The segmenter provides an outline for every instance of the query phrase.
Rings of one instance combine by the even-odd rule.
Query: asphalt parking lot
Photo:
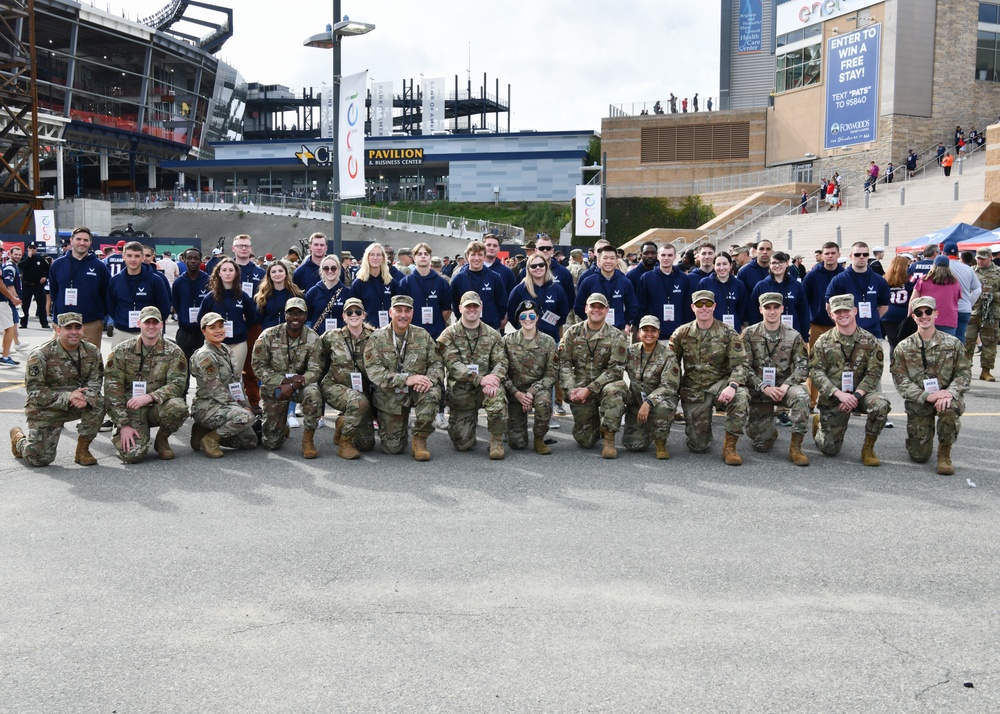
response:
[[[186,446],[190,422],[173,439],[178,459],[126,467],[115,459],[107,433],[93,447],[98,467],[73,465],[74,429],[64,431],[55,465],[33,470],[4,452],[0,470],[0,712],[297,711],[899,711],[994,712],[1000,709],[1000,594],[998,512],[1000,387],[975,381],[955,454],[956,477],[942,477],[906,458],[902,402],[886,381],[895,426],[878,441],[879,469],[860,465],[863,420],[853,420],[842,456],[823,458],[807,438],[808,469],[787,462],[787,429],[772,454],[754,454],[741,439],[742,467],[721,462],[721,420],[716,419],[716,443],[706,456],[687,453],[680,424],[670,436],[671,461],[625,452],[614,462],[575,447],[565,417],[552,456],[510,451],[502,463],[487,460],[485,427],[475,452],[457,455],[441,431],[430,438],[431,462],[373,452],[355,463],[337,459],[330,428],[318,433],[319,460],[302,461],[294,438],[281,452],[241,452],[211,461]],[[21,373],[0,371],[0,428],[23,424]],[[45,335],[36,328],[21,334],[36,345]]]

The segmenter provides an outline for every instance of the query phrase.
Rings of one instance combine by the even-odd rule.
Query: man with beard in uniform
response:
[[[64,311],[57,316],[56,336],[31,352],[25,365],[25,387],[27,394],[24,412],[28,422],[27,437],[19,426],[10,430],[12,454],[33,466],[46,466],[54,460],[63,425],[68,422],[80,420],[74,463],[86,466],[98,463],[88,448],[98,432],[104,415],[104,399],[102,394],[104,369],[99,348],[83,340],[84,324],[81,313]]]
[[[263,330],[255,343],[252,358],[253,371],[260,379],[263,421],[262,426],[262,442],[268,450],[278,450],[289,435],[287,416],[290,402],[301,403],[304,419],[304,429],[301,447],[303,457],[310,460],[319,457],[313,441],[322,409],[322,397],[318,383],[320,376],[317,363],[310,359],[314,345],[320,340],[315,331],[305,325],[308,313],[305,299],[293,296],[285,304],[285,322]]]

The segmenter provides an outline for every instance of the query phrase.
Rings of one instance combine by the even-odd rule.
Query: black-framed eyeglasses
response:
[[[711,301],[705,300],[700,300],[695,303],[695,307],[700,308],[713,307],[715,303]]]
[[[855,257],[869,257],[870,254],[867,252],[863,253],[853,253],[854,258]]]
[[[537,314],[534,312],[527,313],[521,313],[518,317],[521,322],[526,320],[533,321],[537,319]]]
[[[543,263],[537,263],[529,266],[530,269],[543,269],[547,266]]]
[[[358,308],[351,308],[344,311],[343,315],[350,317],[359,316],[363,315],[363,310]]]
[[[913,315],[917,317],[923,317],[932,315],[934,311],[930,308],[920,308],[913,310]]]

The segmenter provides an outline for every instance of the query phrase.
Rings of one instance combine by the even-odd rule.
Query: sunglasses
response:
[[[323,272],[337,272],[340,268],[336,266],[325,266],[321,268]]]
[[[933,315],[933,310],[929,308],[920,308],[913,310],[914,317],[922,317],[929,316]]]
[[[546,252],[555,250],[553,246],[540,246],[536,248],[536,250],[540,251],[544,251]]]
[[[359,316],[363,315],[363,310],[356,308],[352,308],[345,310],[343,314],[348,317]]]
[[[518,317],[520,321],[533,321],[537,319],[537,314],[534,312],[527,313],[520,313]]]
[[[544,263],[537,263],[529,266],[530,269],[542,269],[546,267]]]
[[[869,257],[870,253],[864,252],[866,253],[853,253],[854,258],[855,257]]]
[[[713,307],[715,303],[711,301],[705,300],[700,300],[695,303],[695,307],[700,308]]]

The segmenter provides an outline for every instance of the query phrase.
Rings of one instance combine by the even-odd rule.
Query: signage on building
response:
[[[839,17],[884,2],[885,0],[791,0],[777,6],[775,22],[776,32],[778,36],[821,22]]]
[[[739,33],[738,53],[754,53],[761,52],[763,31],[762,16],[762,0],[740,0]]]
[[[575,215],[575,232],[577,236],[601,236],[601,187],[590,185],[577,185],[576,190]]]
[[[366,153],[366,164],[370,166],[393,166],[422,165],[424,161],[424,148],[407,148],[405,149],[369,149]]]
[[[831,149],[877,141],[879,68],[881,25],[877,24],[856,31],[832,37],[828,40],[826,57],[826,123],[824,148]]]
[[[393,128],[393,82],[377,82],[373,84],[373,125],[371,135],[379,137],[391,136]]]
[[[422,119],[422,128],[425,134],[445,130],[445,94],[446,82],[445,78],[424,79],[423,86]]]

